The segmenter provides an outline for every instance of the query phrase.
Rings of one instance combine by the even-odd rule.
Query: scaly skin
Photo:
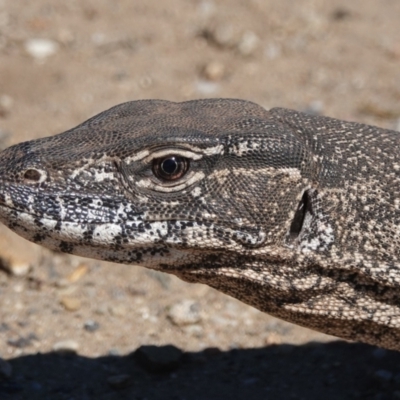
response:
[[[50,248],[83,256],[123,263],[133,263],[174,274],[188,281],[205,283],[277,317],[347,339],[358,340],[392,349],[400,350],[400,271],[399,267],[400,179],[399,132],[281,109],[266,110],[251,102],[226,99],[214,99],[177,103],[153,100],[130,102],[115,107],[62,134],[13,146],[0,153],[0,220],[23,237]]]

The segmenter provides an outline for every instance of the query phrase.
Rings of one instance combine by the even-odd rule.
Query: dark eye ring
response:
[[[175,155],[170,155],[165,157],[154,159],[152,169],[155,176],[159,179],[166,181],[172,181],[177,180],[183,177],[187,172],[189,168],[190,164],[189,159],[181,156]]]

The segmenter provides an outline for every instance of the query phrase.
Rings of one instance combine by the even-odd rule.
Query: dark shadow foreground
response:
[[[168,399],[174,400],[237,399],[286,399],[323,400],[368,399],[379,400],[400,399],[400,353],[387,351],[365,345],[340,342],[325,343],[311,343],[303,346],[277,345],[254,349],[235,349],[225,352],[210,348],[198,353],[183,353],[177,362],[164,365],[147,363],[138,355],[146,346],[127,356],[108,356],[91,359],[76,355],[61,355],[52,353],[24,356],[9,360],[13,368],[12,379],[0,381],[0,400],[29,399],[74,400],[97,399],[135,399],[139,400]],[[152,348],[154,358],[162,355],[165,348]],[[154,368],[165,369],[155,373]]]

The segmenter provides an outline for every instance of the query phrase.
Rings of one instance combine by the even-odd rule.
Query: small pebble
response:
[[[84,324],[84,329],[89,332],[94,332],[98,330],[100,326],[98,322],[91,320],[87,320]]]
[[[249,56],[254,54],[258,48],[259,46],[260,40],[258,36],[253,32],[252,31],[248,31],[243,34],[238,43],[237,46],[239,53],[243,56]]]
[[[348,18],[351,17],[351,12],[347,9],[339,7],[332,12],[332,19],[336,21],[340,21]]]
[[[9,256],[10,257],[5,256],[7,257],[1,257],[1,260],[2,268],[11,275],[20,277],[25,276],[29,273],[31,269],[31,265],[29,261],[22,260],[17,257]]]
[[[214,14],[216,11],[216,6],[214,2],[212,1],[207,0],[203,0],[198,4],[197,9],[198,12],[200,17],[207,18]]]
[[[212,61],[205,65],[202,71],[202,75],[203,75],[205,79],[207,79],[211,81],[217,81],[221,80],[224,76],[226,71],[224,64],[218,61]]]
[[[71,45],[74,41],[75,40],[74,33],[71,31],[65,28],[61,28],[63,29],[60,29],[57,36],[60,43],[66,45]]]
[[[233,25],[218,25],[215,29],[211,29],[207,30],[206,35],[209,39],[211,39],[214,43],[223,48],[228,48],[234,46],[237,37],[237,33]]]
[[[79,280],[85,275],[86,275],[89,269],[89,267],[85,264],[80,264],[67,278],[68,282],[73,283],[77,282]]]
[[[10,330],[10,326],[6,323],[2,322],[1,324],[0,322],[0,332],[6,332]]]
[[[68,311],[72,311],[70,312],[77,311],[81,306],[81,302],[78,298],[74,297],[62,297],[60,300],[61,305]]]
[[[61,278],[54,282],[54,283],[57,288],[68,288],[66,287],[70,286],[70,282],[65,278]]]
[[[111,377],[107,378],[107,382],[112,388],[117,389],[125,388],[130,385],[130,376],[127,374],[120,374],[122,375],[109,376]]]
[[[24,292],[25,288],[24,284],[20,283],[13,285],[13,288],[14,292],[19,293],[20,293]],[[24,307],[20,305],[23,303],[17,302],[14,305],[15,309],[19,310],[23,308]]]
[[[194,325],[190,325],[183,327],[184,332],[189,335],[193,336],[197,338],[202,338],[204,335],[204,331],[203,327],[197,324],[192,324]]]
[[[177,303],[170,307],[167,314],[168,317],[175,325],[180,326],[195,324],[199,323],[202,319],[202,316],[200,304],[192,300],[184,300]]]
[[[154,83],[152,77],[148,76],[143,76],[145,77],[141,77],[138,82],[140,88],[142,89],[146,89],[150,88],[153,84]]]
[[[2,378],[9,379],[12,375],[12,367],[10,363],[5,360],[1,358],[0,359],[0,378]]]
[[[267,45],[264,50],[264,53],[267,58],[272,60],[278,58],[280,55],[281,57],[282,50],[280,46],[274,43],[271,43]]]
[[[119,349],[115,348],[111,348],[108,352],[108,355],[113,356],[119,356],[121,355],[121,351]]]
[[[116,304],[118,305],[111,306],[109,307],[109,311],[112,316],[118,317],[122,317],[126,315],[127,313],[127,308],[122,304]]]
[[[214,82],[203,80],[201,80],[195,83],[195,89],[199,94],[204,95],[210,96],[216,94],[219,90],[220,88],[220,84]]]
[[[43,60],[48,57],[55,54],[58,51],[59,47],[58,43],[54,41],[49,39],[39,38],[31,38],[26,41],[24,45],[25,49],[29,55],[38,60]]]
[[[109,306],[108,308],[107,304],[101,304],[95,309],[95,313],[99,315],[103,315],[107,314],[108,310],[109,312]]]
[[[79,349],[79,345],[76,341],[72,340],[63,340],[65,341],[60,341],[54,344],[53,347],[53,351],[60,353],[77,353],[78,349]]]
[[[26,336],[21,336],[15,339],[11,339],[7,340],[7,343],[11,346],[18,348],[23,348],[31,346],[33,341],[38,341],[38,337],[33,333],[31,333]]]
[[[320,100],[315,100],[311,102],[310,102],[308,106],[304,109],[304,112],[311,115],[315,115],[317,116],[322,114],[323,113],[324,105],[322,101]]]

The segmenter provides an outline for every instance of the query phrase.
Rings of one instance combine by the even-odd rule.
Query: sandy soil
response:
[[[252,100],[266,107],[282,106],[400,130],[400,2],[396,0],[306,0],[302,1],[232,0],[172,0],[163,2],[152,0],[94,0],[59,2],[47,0],[26,1],[0,0],[0,146],[4,147],[24,140],[51,135],[70,128],[104,109],[125,101],[146,98],[181,100],[212,97],[232,97]],[[173,277],[131,266],[102,263],[49,252],[18,238],[1,226],[0,235],[0,366],[0,399],[346,399],[400,399],[400,354],[364,345],[345,342],[277,320],[202,285],[189,285]]]

